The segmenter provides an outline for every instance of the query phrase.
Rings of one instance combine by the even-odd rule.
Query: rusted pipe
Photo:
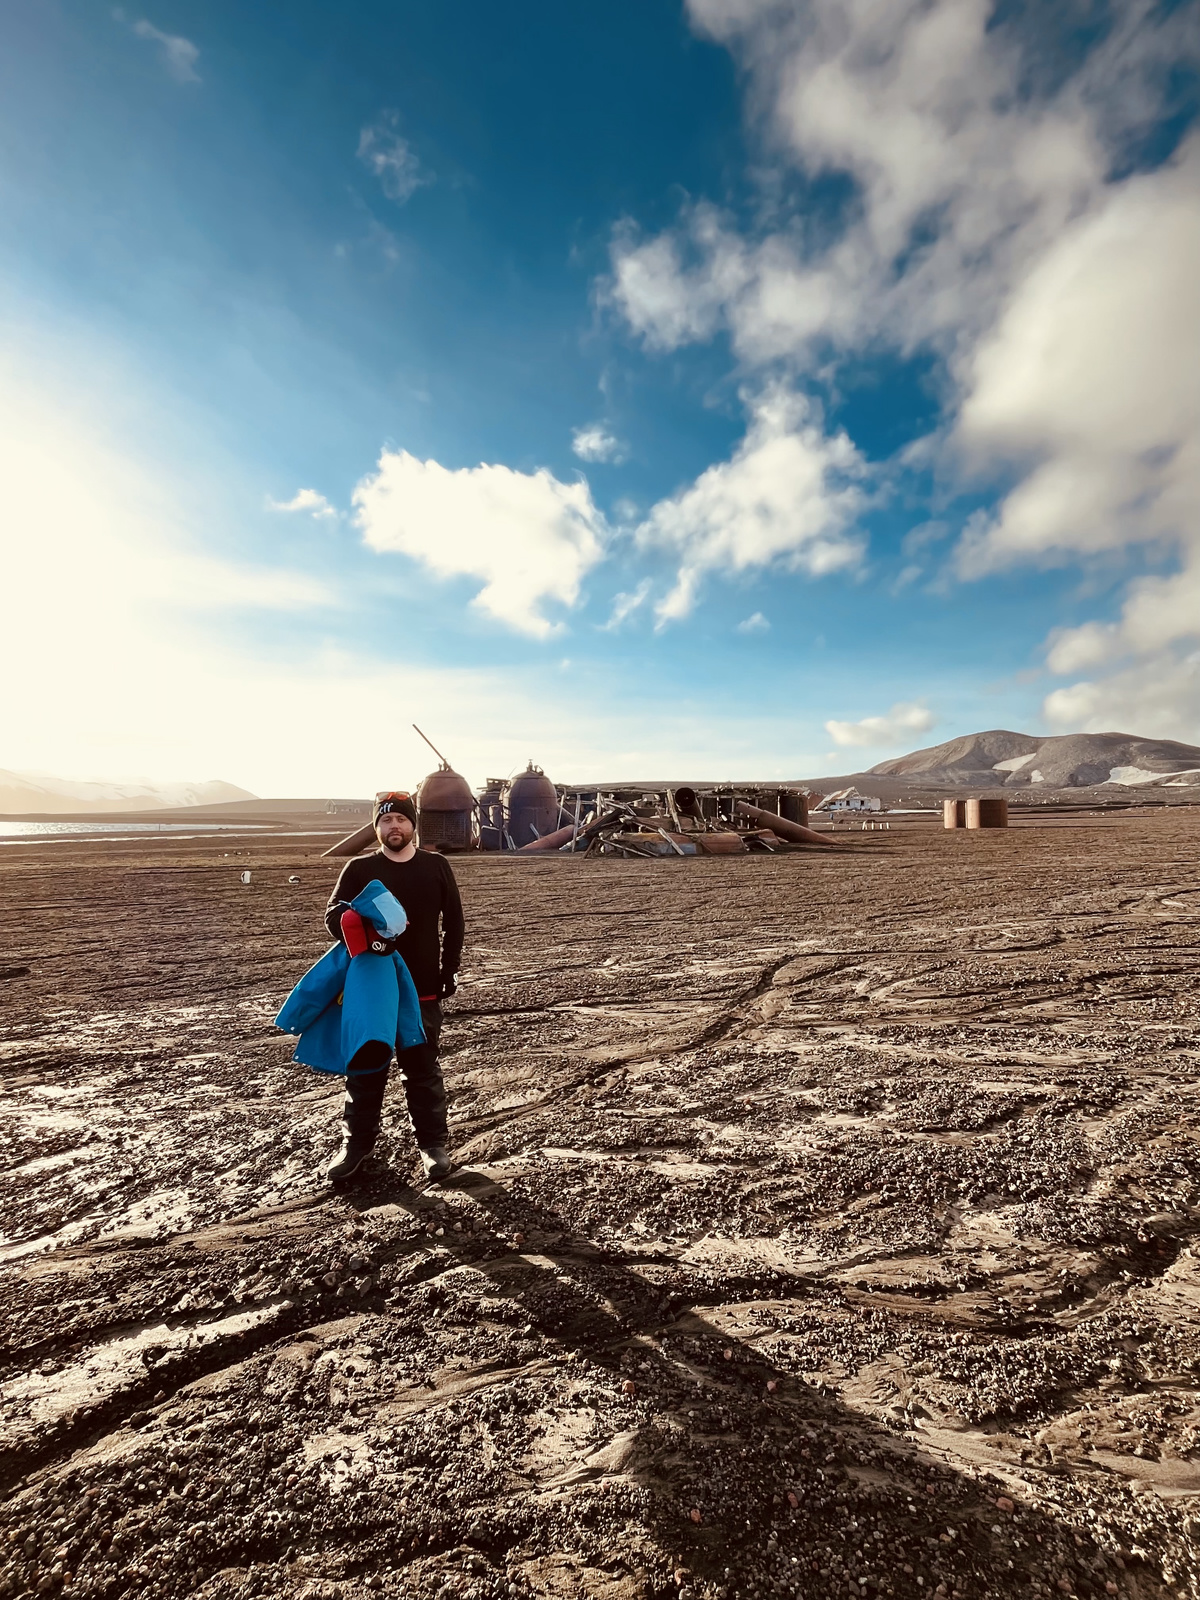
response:
[[[776,814],[752,805],[744,801],[738,801],[735,806],[735,814],[749,818],[772,830],[779,838],[798,843],[812,844],[835,849],[833,842],[815,831],[798,823],[794,823]]]
[[[359,855],[370,846],[377,845],[378,841],[374,825],[369,823],[347,836],[322,853],[323,857],[351,857]]]
[[[698,833],[692,836],[700,853],[715,855],[738,853],[745,853],[747,848],[742,836],[736,832],[724,830],[704,833]]]
[[[573,840],[589,840],[602,830],[620,821],[623,814],[620,810],[613,810],[577,829],[573,823],[568,825],[518,848],[517,853],[545,853],[559,849]]]
[[[534,839],[530,843],[519,846],[516,853],[543,853],[553,851],[568,843],[575,835],[576,831],[573,823]]]

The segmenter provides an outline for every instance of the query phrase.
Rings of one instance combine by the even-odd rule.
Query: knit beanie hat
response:
[[[397,813],[406,816],[416,829],[418,820],[415,803],[410,793],[401,791],[377,794],[372,813],[372,826],[376,826],[381,816],[390,813]]]

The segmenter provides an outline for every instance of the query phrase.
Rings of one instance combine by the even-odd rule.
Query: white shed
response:
[[[883,805],[880,797],[860,795],[854,787],[849,787],[826,796],[812,809],[816,812],[822,812],[828,815],[883,811]]]

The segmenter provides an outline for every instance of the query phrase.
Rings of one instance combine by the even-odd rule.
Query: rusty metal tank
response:
[[[525,771],[512,780],[508,787],[506,797],[508,833],[514,847],[518,848],[555,830],[560,824],[560,808],[557,792],[551,780],[531,761]]]
[[[475,847],[475,800],[465,779],[446,764],[420,782],[416,796],[418,811],[418,835],[421,848],[447,853],[467,851]]]
[[[971,796],[967,798],[965,824],[967,829],[1007,828],[1008,824],[1007,799]]]
[[[785,790],[780,793],[779,812],[784,819],[804,826],[808,826],[808,797],[804,791],[792,790]]]
[[[505,848],[505,821],[503,795],[505,780],[501,778],[488,778],[478,800],[480,848],[487,851],[497,851]]]

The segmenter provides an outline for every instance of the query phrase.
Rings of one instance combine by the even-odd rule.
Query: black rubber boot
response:
[[[366,1142],[356,1136],[345,1123],[341,1146],[326,1168],[326,1179],[334,1184],[346,1181],[358,1171],[374,1146],[374,1137]]]
[[[425,1178],[432,1182],[440,1182],[449,1176],[453,1170],[453,1162],[445,1148],[440,1146],[419,1147],[419,1153]]]
[[[326,1169],[326,1178],[333,1183],[344,1182],[357,1172],[373,1148],[379,1133],[383,1101],[389,1075],[388,1067],[379,1070],[349,1073],[343,1109],[343,1135],[341,1147]]]

